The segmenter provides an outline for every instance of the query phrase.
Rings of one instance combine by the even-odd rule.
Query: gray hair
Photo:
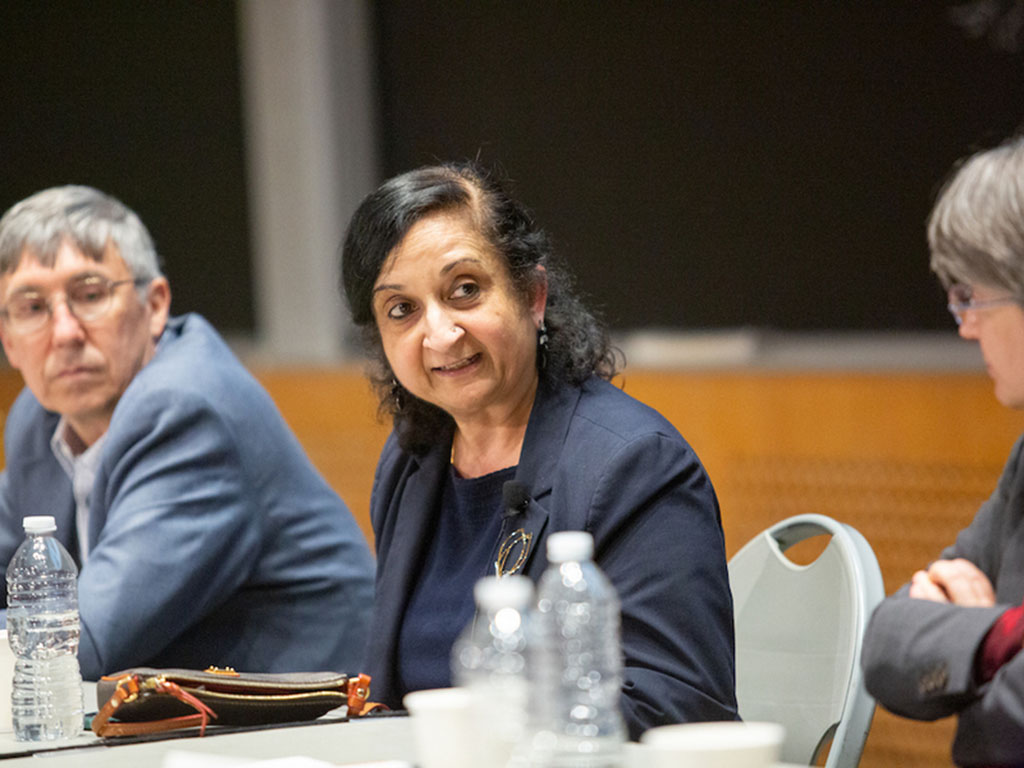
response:
[[[101,262],[109,243],[115,245],[137,283],[145,284],[162,275],[159,260],[150,234],[137,215],[120,201],[91,187],[69,185],[43,190],[12,206],[0,219],[0,275],[9,274],[17,269],[24,254],[28,253],[46,267],[52,267],[63,242],[69,242],[88,258]]]
[[[930,216],[927,230],[931,256],[931,268],[947,288],[953,283],[982,284],[1004,289],[1024,302],[1024,134],[1010,139],[995,148],[975,154],[963,162],[943,188]]]

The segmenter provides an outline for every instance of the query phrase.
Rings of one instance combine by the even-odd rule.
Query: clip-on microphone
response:
[[[517,515],[525,513],[529,503],[529,495],[526,486],[516,480],[504,482],[502,491],[503,505],[505,510],[504,514],[505,518],[511,518]]]

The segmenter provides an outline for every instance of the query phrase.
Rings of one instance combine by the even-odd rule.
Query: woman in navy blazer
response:
[[[617,364],[606,333],[571,290],[568,275],[554,262],[547,237],[495,179],[471,164],[421,168],[389,180],[364,200],[349,226],[342,255],[342,286],[354,321],[361,329],[374,366],[370,376],[395,427],[383,450],[374,481],[371,510],[377,550],[377,590],[367,669],[373,677],[374,698],[396,707],[408,690],[450,685],[449,656],[455,636],[473,615],[472,584],[485,574],[520,572],[537,581],[546,566],[545,536],[560,530],[586,530],[594,536],[596,561],[613,583],[621,598],[624,657],[623,713],[633,739],[651,726],[676,722],[735,719],[733,618],[719,510],[711,483],[693,450],[663,417],[610,384]]]

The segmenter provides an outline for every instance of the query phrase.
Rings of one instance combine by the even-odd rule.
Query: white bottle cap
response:
[[[474,597],[478,606],[483,610],[489,613],[505,607],[509,607],[520,610],[525,609],[532,601],[534,588],[533,583],[529,578],[519,575],[509,575],[501,577],[486,577],[477,581],[474,587]]]
[[[26,533],[38,534],[51,533],[56,531],[57,527],[53,516],[27,516],[23,518],[23,527]]]
[[[547,539],[547,556],[549,561],[555,563],[590,560],[593,555],[593,538],[590,533],[582,531],[562,531],[550,535]]]

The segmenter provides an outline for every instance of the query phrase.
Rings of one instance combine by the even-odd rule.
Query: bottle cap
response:
[[[57,527],[53,516],[27,516],[23,518],[23,527],[26,533],[37,534],[51,533],[56,531]]]
[[[525,609],[531,602],[534,590],[533,583],[529,578],[519,575],[510,575],[501,577],[486,577],[477,581],[474,587],[474,598],[481,609],[489,613],[505,607],[509,607],[520,610]]]
[[[561,563],[569,561],[577,561],[590,560],[593,555],[593,538],[591,534],[583,531],[562,531],[550,535],[547,539],[547,556],[549,561],[555,563]]]

